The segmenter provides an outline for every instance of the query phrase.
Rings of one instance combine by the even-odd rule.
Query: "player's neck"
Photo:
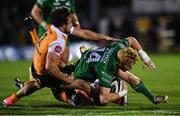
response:
[[[62,26],[60,26],[59,29],[61,32],[65,33],[65,28]]]

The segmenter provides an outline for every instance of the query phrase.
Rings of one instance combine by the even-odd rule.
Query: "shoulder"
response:
[[[46,0],[37,0],[36,3],[37,6],[41,8],[43,8],[43,5],[44,7],[46,3],[50,1]]]
[[[124,39],[119,39],[119,40],[116,44],[116,45],[121,46],[129,47],[130,46],[130,42],[129,42],[128,38],[122,38]]]
[[[54,52],[58,55],[63,54],[65,47],[64,42],[57,40],[55,41],[54,41],[49,45],[48,52]]]

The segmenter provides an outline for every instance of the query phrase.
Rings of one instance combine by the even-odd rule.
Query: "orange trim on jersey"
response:
[[[39,50],[41,54],[40,56],[35,48],[35,50],[33,59],[34,67],[35,70],[38,75],[44,75],[48,74],[45,68],[46,60],[46,56],[48,51],[48,47],[52,42],[57,40],[58,39],[57,37],[57,33],[53,30],[51,28],[44,34],[43,35],[39,41]]]

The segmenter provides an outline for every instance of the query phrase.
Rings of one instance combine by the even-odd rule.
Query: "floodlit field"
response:
[[[153,92],[157,94],[165,94],[169,96],[169,100],[168,103],[156,105],[154,105],[150,102],[142,95],[136,92],[130,88],[128,96],[129,100],[129,104],[125,107],[120,106],[113,104],[109,104],[106,106],[91,106],[71,107],[66,104],[56,101],[53,97],[49,89],[45,88],[29,96],[22,99],[16,103],[14,107],[3,108],[1,104],[0,109],[0,115],[5,115],[16,114],[14,115],[23,114],[27,115],[30,114],[35,114],[42,115],[46,114],[67,115],[101,115],[105,116],[116,115],[163,115],[180,115],[180,85],[179,87],[180,81],[180,55],[170,55],[150,55],[153,59],[157,66],[157,69],[152,71],[147,69],[143,69],[140,60],[136,65],[132,71],[131,71],[142,79],[145,85]],[[17,62],[0,62],[0,100],[2,104],[2,100],[13,92],[14,92],[18,89],[14,85],[14,78],[18,77],[22,80],[28,79],[28,68],[32,63],[29,61],[21,61]]]

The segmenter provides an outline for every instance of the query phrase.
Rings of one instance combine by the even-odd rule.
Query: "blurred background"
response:
[[[81,28],[89,29],[98,32],[117,38],[124,38],[130,36],[134,36],[139,41],[146,51],[154,53],[180,53],[180,0],[75,0],[76,13],[77,13],[80,22]],[[26,30],[24,23],[24,18],[30,15],[31,10],[36,1],[37,0],[10,0],[12,1],[1,0],[0,9],[0,20],[1,24],[0,29],[0,61],[8,60],[10,61],[14,61],[22,59],[32,59],[33,49],[32,44],[30,36]],[[79,45],[83,43],[76,42],[70,46],[77,49],[71,50],[71,53],[76,53],[75,51],[77,50]],[[88,46],[89,45],[97,46],[92,42],[88,42]],[[97,44],[104,44],[103,42]],[[82,44],[87,44],[86,42]]]

